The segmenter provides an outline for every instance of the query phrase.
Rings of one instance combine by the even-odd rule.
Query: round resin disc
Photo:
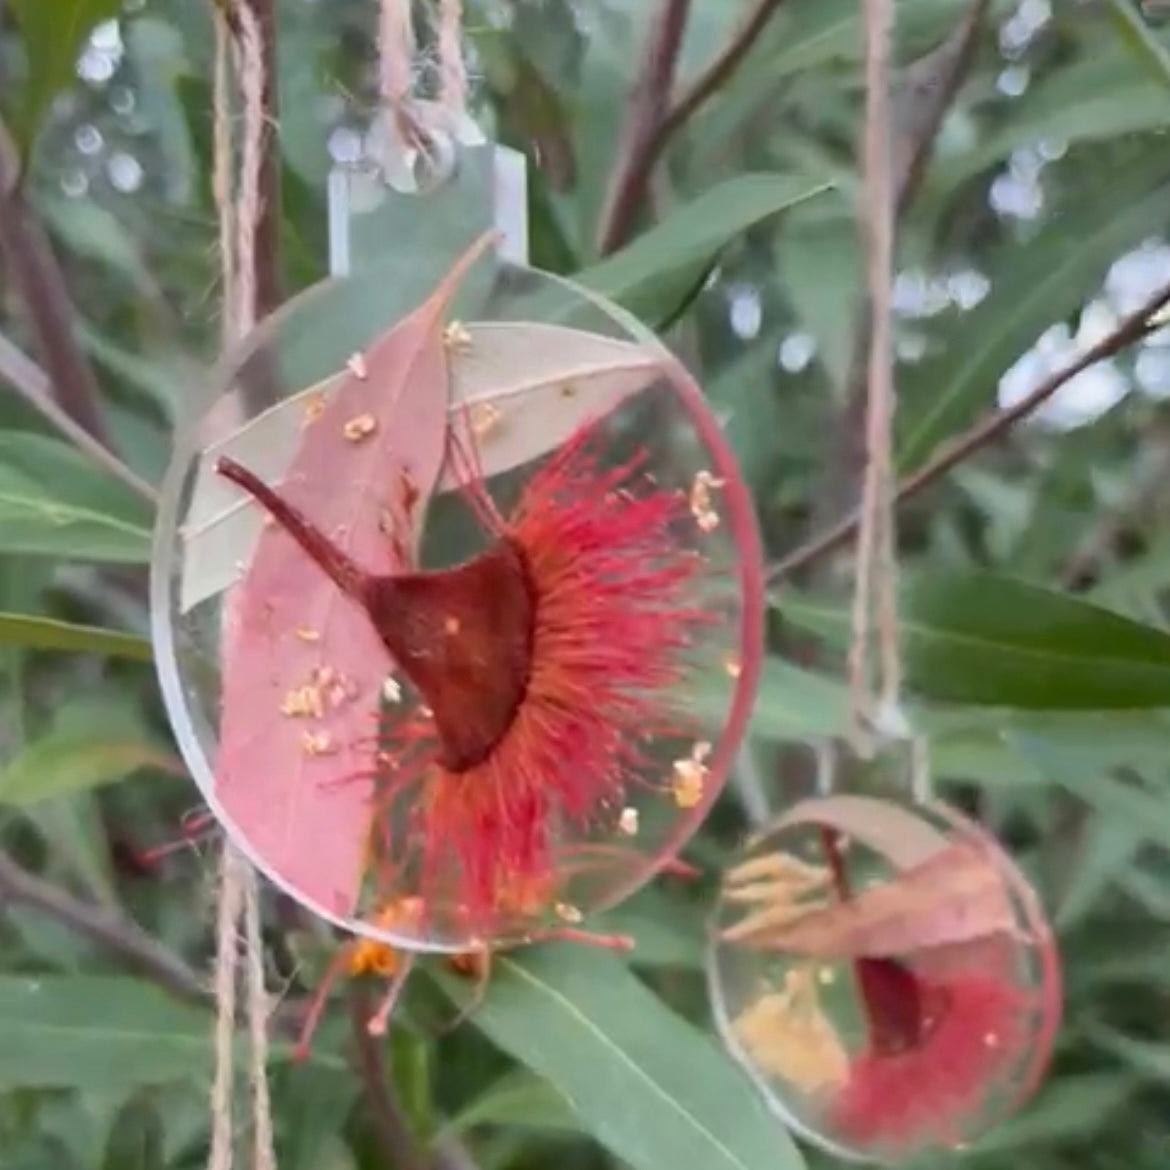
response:
[[[1049,1059],[1060,1010],[1060,978],[1052,935],[1033,892],[1014,864],[984,830],[942,805],[844,795],[805,800],[748,844],[725,874],[713,927],[707,975],[722,1037],[780,1115],[804,1136],[840,1157],[894,1163],[931,1150],[964,1146],[1015,1110],[1036,1085]]]
[[[286,892],[339,926],[404,947],[453,951],[587,929],[589,914],[627,897],[673,857],[715,800],[744,733],[756,685],[762,636],[761,556],[749,497],[718,425],[689,374],[651,334],[621,310],[566,280],[508,264],[483,249],[446,256],[429,274],[376,267],[311,289],[261,326],[221,372],[214,391],[178,442],[159,513],[152,578],[155,651],[166,703],[186,760],[216,818],[255,864]]]

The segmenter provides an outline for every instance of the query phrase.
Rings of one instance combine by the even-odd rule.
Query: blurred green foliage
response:
[[[910,700],[945,788],[992,825],[1035,881],[1059,930],[1069,1000],[1052,1076],[1033,1103],[963,1158],[978,1170],[1164,1170],[1170,1155],[1170,473],[1166,412],[1170,352],[1158,338],[1077,382],[1079,426],[1026,424],[902,510]],[[645,0],[469,0],[476,106],[486,125],[529,156],[533,263],[584,278],[662,326],[700,376],[750,479],[769,550],[779,556],[824,521],[835,434],[848,399],[861,270],[854,221],[861,40],[858,0],[787,0],[729,80],[670,143],[639,238],[615,258],[599,259],[592,243],[654,5]],[[1034,373],[1094,333],[1091,319],[1132,309],[1170,270],[1154,243],[1170,226],[1170,32],[1128,0],[995,0],[901,230],[899,463],[908,470],[995,404],[999,380],[1019,362]],[[196,795],[174,758],[148,658],[143,575],[150,547],[151,508],[59,437],[8,388],[0,390],[0,835],[14,863],[114,920],[137,920],[166,951],[204,972],[209,962],[211,856],[190,849],[157,868],[140,864],[142,850],[169,837]],[[701,955],[712,882],[662,879],[597,924],[639,937],[629,960],[553,944],[499,959],[485,1004],[454,1034],[440,1033],[468,986],[436,964],[412,982],[382,1055],[415,1141],[450,1157],[453,1141],[484,1170],[627,1165],[638,1170],[772,1170],[830,1161],[798,1151],[711,1039]],[[209,179],[211,22],[198,0],[13,0],[0,22],[0,106],[25,168],[18,198],[46,230],[67,278],[76,339],[98,375],[113,444],[140,477],[158,483],[173,434],[216,354],[218,260]],[[176,1170],[203,1165],[208,1137],[209,1009],[157,987],[146,972],[15,889],[0,875],[0,1170]],[[372,109],[372,8],[366,0],[277,0],[282,285],[288,296],[326,274],[325,187],[332,143]],[[774,806],[799,796],[782,765],[805,742],[844,730],[846,703],[837,662],[849,559],[781,592],[747,766],[687,855],[712,872],[743,835],[743,787],[761,778]],[[369,1095],[353,1066],[348,1015],[338,995],[308,1061],[295,1064],[278,1018],[272,1063],[277,1136],[283,1170],[388,1169]],[[302,999],[328,956],[326,935],[275,903],[265,924],[271,983]],[[695,0],[680,61],[681,84],[698,75],[750,5],[747,0]],[[920,61],[960,20],[960,0],[899,0],[899,62]],[[37,352],[21,287],[1,269],[0,334],[29,354]],[[822,637],[816,670],[780,656],[795,629]]]

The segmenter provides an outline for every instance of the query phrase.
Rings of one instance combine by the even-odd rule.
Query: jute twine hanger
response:
[[[903,672],[899,640],[898,574],[893,461],[893,417],[896,404],[892,335],[892,295],[896,222],[890,82],[894,12],[891,0],[861,0],[865,18],[865,113],[863,143],[864,197],[861,214],[866,247],[868,299],[871,322],[867,385],[866,452],[856,553],[851,642],[848,659],[851,729],[858,753],[869,758],[884,738],[911,740],[911,796],[920,801],[929,797],[929,778],[923,741],[912,736],[901,707]]]
[[[212,0],[212,15],[215,28],[213,190],[218,216],[222,279],[222,342],[225,352],[241,340],[256,323],[256,237],[263,204],[260,183],[265,126],[265,65],[262,36],[257,17],[249,4]],[[253,1170],[276,1170],[271,1103],[267,1078],[268,1036],[268,998],[265,987],[258,878],[255,869],[229,839],[224,841],[218,877],[216,923],[214,1069],[210,1098],[212,1123],[208,1170],[232,1170],[235,1162],[235,1050],[238,985],[242,958],[245,991],[244,1006],[249,1046],[248,1076]],[[410,0],[379,0],[380,98],[409,143],[425,153],[431,137],[418,116],[414,97],[416,44]],[[435,39],[437,55],[437,105],[451,120],[466,120],[467,80],[461,48],[462,0],[435,0]],[[238,153],[233,133],[233,107],[240,110]]]

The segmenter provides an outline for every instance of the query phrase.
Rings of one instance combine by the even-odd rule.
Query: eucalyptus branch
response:
[[[42,225],[27,205],[17,153],[6,126],[0,121],[0,249],[26,309],[39,353],[47,371],[49,392],[66,415],[106,448],[111,444],[102,412],[98,381],[82,353],[73,329],[73,314],[64,277]]]
[[[656,158],[671,137],[729,80],[773,15],[784,4],[785,0],[758,0],[745,16],[725,47],[700,75],[692,81],[672,103],[668,112],[661,122],[655,140],[650,144]]]
[[[208,988],[182,959],[130,919],[106,908],[82,901],[27,871],[8,855],[0,850],[0,899],[23,904],[40,911],[122,959],[160,985],[183,999],[204,1002],[208,997]]]
[[[1164,325],[1155,318],[1170,301],[1170,283],[1149,298],[1141,307],[1125,317],[1109,334],[1010,408],[994,412],[962,434],[941,446],[933,457],[919,469],[900,481],[895,494],[895,502],[901,503],[915,496],[967,459],[1003,436],[1018,422],[1029,416],[1076,376],[1100,362],[1116,355]],[[857,531],[860,515],[855,511],[769,567],[767,573],[768,584],[775,584],[844,545]]]
[[[628,105],[623,139],[611,177],[598,231],[597,247],[602,256],[620,247],[630,237],[637,212],[645,196],[658,152],[652,147],[667,111],[671,89],[692,0],[662,0],[652,20],[645,49]]]
[[[726,45],[707,68],[672,102],[671,88],[691,0],[664,0],[652,25],[639,75],[640,81],[632,92],[624,139],[610,183],[609,190],[598,233],[597,248],[604,255],[621,246],[631,234],[637,212],[646,198],[652,173],[667,144],[703,104],[730,78],[783,0],[757,0]]]

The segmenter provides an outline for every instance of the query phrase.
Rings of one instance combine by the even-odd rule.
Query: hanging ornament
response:
[[[891,431],[895,400],[891,340],[894,199],[890,160],[889,57],[893,11],[892,0],[866,0],[865,224],[870,312],[865,471],[861,494],[849,672],[853,750],[821,756],[820,797],[802,801],[753,838],[725,872],[712,930],[707,973],[714,1012],[725,1041],[779,1114],[803,1135],[839,1157],[895,1163],[969,1143],[1019,1106],[1035,1087],[1049,1060],[1060,1011],[1060,974],[1051,930],[1026,879],[986,830],[933,799],[924,741],[915,737],[902,711]]]
[[[841,1157],[894,1163],[931,1150],[964,1146],[1020,1106],[1036,1086],[1047,1065],[1060,1013],[1060,973],[1051,929],[1027,880],[988,833],[941,802],[889,795],[902,751],[893,744],[870,761],[856,762],[849,794],[806,799],[750,840],[724,874],[707,969],[716,1018],[726,1043],[786,1121],[806,1137]]]
[[[499,176],[492,145],[474,141],[463,120],[400,104],[379,125],[379,150],[400,152],[379,193],[394,255],[307,291],[258,328],[223,367],[212,395],[179,440],[162,492],[153,571],[154,635],[163,693],[185,757],[213,813],[247,856],[281,888],[339,927],[407,949],[470,950],[573,930],[583,917],[630,894],[671,859],[714,801],[744,733],[756,685],[762,629],[761,562],[751,503],[720,429],[687,371],[641,324],[594,292],[508,259],[490,228]]]

